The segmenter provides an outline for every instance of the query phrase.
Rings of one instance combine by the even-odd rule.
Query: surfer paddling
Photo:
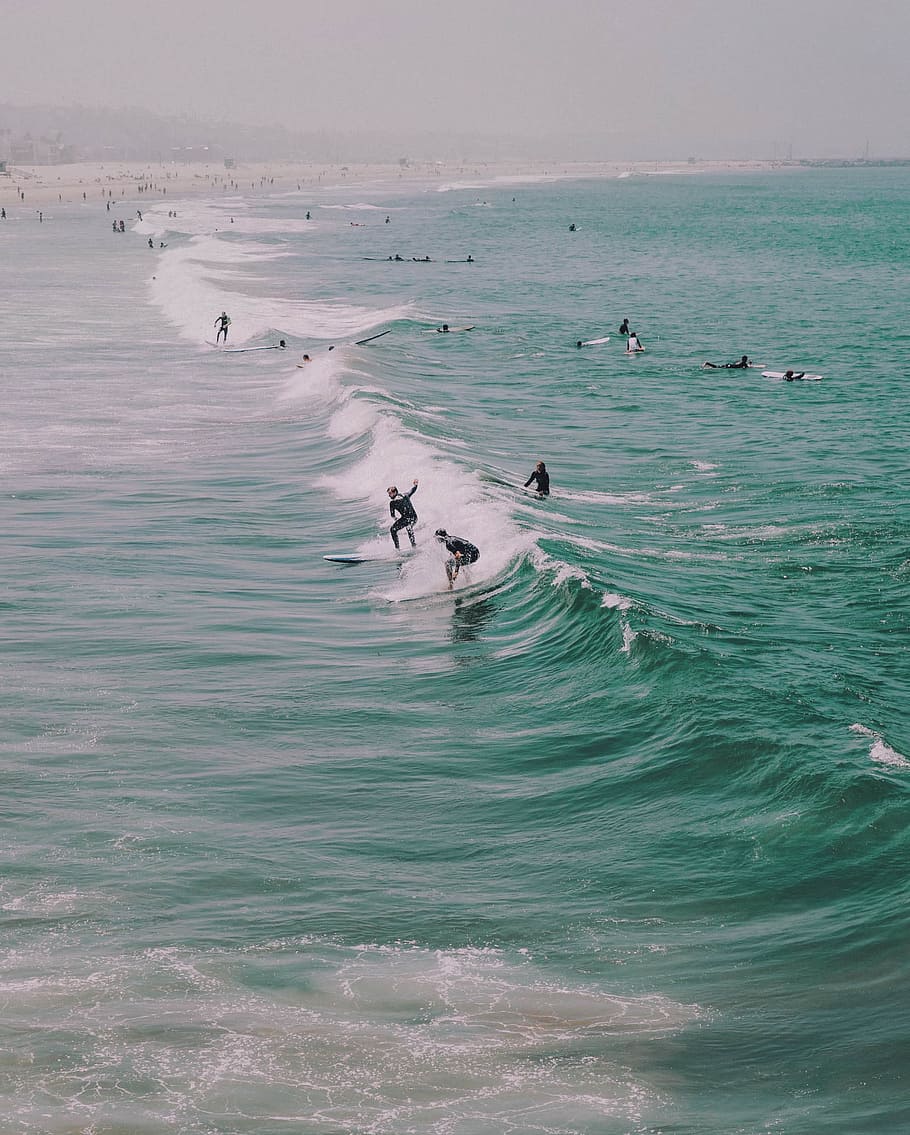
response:
[[[463,538],[449,535],[445,529],[438,529],[435,533],[436,539],[443,543],[450,556],[445,565],[449,590],[453,588],[454,581],[458,576],[460,568],[476,562],[480,558],[480,553],[477,547]]]
[[[389,498],[389,510],[394,522],[389,530],[395,549],[399,550],[399,532],[402,528],[406,529],[412,547],[416,547],[416,542],[413,529],[418,519],[415,509],[410,499],[417,490],[419,481],[415,479],[411,490],[406,493],[402,494],[395,485],[389,486],[387,490]],[[399,519],[394,519],[397,513]]]
[[[754,365],[748,357],[744,354],[738,362],[730,362],[723,364],[716,364],[707,361],[703,364],[703,368],[714,369],[747,369]]]

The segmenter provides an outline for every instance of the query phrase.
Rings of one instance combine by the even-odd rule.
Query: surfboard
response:
[[[386,330],[361,340],[357,341],[355,345],[365,345],[390,333],[391,329]]]
[[[323,559],[332,562],[351,565],[355,564],[370,563],[379,563],[383,562],[392,563],[399,563],[405,557],[401,554],[389,556],[375,556],[352,553],[323,554]]]
[[[257,351],[287,349],[279,344],[274,345],[246,348],[225,348],[222,353],[247,353]]]
[[[610,341],[611,336],[607,336],[598,338],[587,341],[582,341],[580,345],[583,346],[590,346],[603,344]]]
[[[475,325],[469,325],[462,327],[450,327],[447,332],[440,328],[422,329],[424,333],[434,333],[447,334],[457,332],[469,331],[474,329]]]
[[[823,377],[822,375],[796,372],[791,380],[786,379],[785,372],[766,371],[762,371],[762,376],[767,378],[789,381],[820,381]]]

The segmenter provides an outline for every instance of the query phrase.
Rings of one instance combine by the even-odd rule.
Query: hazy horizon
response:
[[[910,5],[892,0],[808,0],[723,3],[719,0],[643,0],[633,9],[610,0],[569,0],[558,7],[538,0],[466,0],[455,8],[413,0],[350,0],[334,7],[277,0],[223,5],[204,0],[164,0],[138,14],[92,0],[77,7],[59,0],[6,0],[0,46],[0,103],[147,109],[153,112],[302,132],[456,135],[543,140],[584,139],[593,156],[722,157],[854,154],[894,157],[910,155],[910,133],[904,112],[910,90],[904,53],[910,31]]]

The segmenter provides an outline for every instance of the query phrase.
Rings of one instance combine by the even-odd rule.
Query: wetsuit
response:
[[[529,487],[532,482],[536,482],[537,489],[536,491],[542,495],[549,495],[550,478],[548,472],[535,469],[524,484],[525,488]]]
[[[231,321],[229,317],[224,314],[216,319],[214,324],[218,329],[216,336],[216,345],[219,341],[223,333],[225,344],[227,340],[228,330]]]
[[[619,335],[629,335],[630,331],[628,321],[624,320],[619,329]]]
[[[446,570],[450,583],[456,577],[461,566],[474,563],[479,559],[480,553],[477,547],[470,542],[456,536],[447,535],[445,539],[445,547],[451,553],[451,557],[446,564]]]
[[[416,545],[413,528],[417,521],[418,517],[410,498],[418,490],[415,484],[407,493],[397,495],[390,500],[389,505],[390,515],[394,518],[397,512],[400,516],[392,525],[390,531],[391,537],[395,547],[399,549],[399,540],[398,533],[402,528],[406,528],[412,547]]]

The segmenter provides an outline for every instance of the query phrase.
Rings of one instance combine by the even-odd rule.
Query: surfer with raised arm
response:
[[[528,479],[524,484],[523,488],[528,488],[532,482],[536,482],[536,492],[541,496],[548,496],[550,491],[550,476],[543,461],[538,461]]]
[[[224,310],[218,318],[214,322],[214,326],[218,328],[216,336],[216,346],[221,339],[222,335],[226,344],[231,319]]]
[[[437,529],[435,533],[436,540],[443,542],[450,556],[445,565],[449,589],[451,590],[461,567],[474,563],[480,558],[480,553],[477,547],[463,538],[449,535],[445,529]]]
[[[412,547],[416,547],[416,542],[413,529],[418,519],[411,498],[418,488],[418,480],[414,479],[412,489],[402,495],[394,484],[387,488],[389,499],[389,510],[394,522],[389,531],[395,548],[399,550],[399,532],[402,528],[406,529]],[[398,518],[394,519],[397,512]]]

